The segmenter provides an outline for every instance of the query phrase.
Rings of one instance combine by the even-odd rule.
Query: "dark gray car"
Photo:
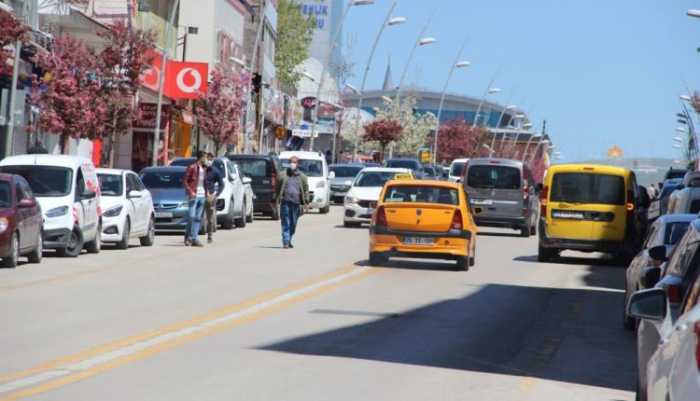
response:
[[[528,237],[536,234],[537,220],[539,208],[539,200],[533,175],[529,165],[523,162],[509,159],[485,158],[481,159],[471,159],[467,162],[465,175],[462,184],[472,207],[478,206],[482,208],[482,213],[473,216],[477,226],[504,227],[520,230],[522,237]]]

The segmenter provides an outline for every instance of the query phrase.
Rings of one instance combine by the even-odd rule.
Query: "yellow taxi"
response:
[[[456,260],[458,270],[466,270],[475,263],[476,238],[476,228],[465,193],[458,183],[434,181],[393,180],[386,183],[382,191],[370,224],[370,236],[369,259],[370,265],[377,266],[387,262],[390,257],[401,257]],[[480,208],[475,208],[475,213],[480,212]]]

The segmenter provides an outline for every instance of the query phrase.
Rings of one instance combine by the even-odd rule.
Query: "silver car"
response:
[[[481,159],[471,159],[467,162],[465,175],[462,184],[472,207],[482,207],[482,213],[473,216],[477,226],[504,227],[519,230],[522,237],[528,237],[536,234],[537,221],[539,208],[539,199],[532,171],[527,163],[508,159],[485,158]]]
[[[330,185],[331,189],[331,201],[338,203],[343,203],[346,196],[358,174],[366,167],[362,164],[334,164],[329,166],[329,171],[335,173],[335,177],[331,179]]]

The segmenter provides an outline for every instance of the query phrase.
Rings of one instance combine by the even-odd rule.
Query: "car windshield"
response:
[[[435,170],[433,167],[429,166],[423,166],[422,168],[424,172],[427,176],[435,176],[436,174]]]
[[[558,173],[553,176],[550,200],[556,202],[586,203],[593,204],[621,205],[625,205],[625,187],[623,177],[615,175],[586,173]]]
[[[666,229],[665,228],[664,243],[666,245],[676,245],[686,232],[690,222],[675,222],[673,223],[668,223]]]
[[[475,165],[470,167],[467,173],[467,186],[474,188],[505,189],[519,189],[521,185],[521,173],[519,169],[512,167],[497,165]]]
[[[7,181],[0,181],[0,208],[9,208],[12,204],[10,183]]]
[[[170,189],[183,188],[183,181],[185,173],[184,171],[155,171],[153,172],[148,172],[142,173],[140,177],[146,188],[151,189]]]
[[[666,179],[676,179],[678,178],[683,179],[686,174],[689,170],[669,170],[666,175]]]
[[[123,195],[123,181],[121,175],[109,174],[98,174],[98,178],[100,187],[101,195],[104,196],[117,197]]]
[[[380,171],[364,171],[359,174],[356,179],[353,186],[358,187],[383,187],[385,183],[391,180],[395,179],[396,175],[401,173],[386,171],[378,172]]]
[[[676,190],[677,186],[683,181],[680,179],[672,179],[674,180],[669,180],[665,182],[658,196],[659,199],[662,199],[668,197],[672,192]]]
[[[328,171],[334,172],[336,177],[341,178],[355,178],[365,166],[330,166]]]
[[[234,159],[234,162],[240,166],[244,174],[249,177],[267,177],[267,161],[263,159],[254,159],[243,158],[239,159]]]
[[[463,169],[466,163],[462,162],[456,162],[458,163],[453,163],[451,168],[450,175],[455,176],[461,176],[462,172]]]
[[[403,168],[410,169],[414,170],[418,168],[417,163],[417,161],[413,160],[389,160],[386,165],[386,167],[393,168]]]
[[[300,159],[298,165],[299,170],[309,177],[323,177],[323,165],[321,160]],[[289,167],[289,159],[282,159],[281,161],[285,169]]]
[[[459,205],[459,198],[457,190],[453,188],[443,188],[428,186],[408,186],[402,185],[400,186],[393,186],[386,189],[385,195],[383,201],[389,203],[399,202],[406,203],[432,203],[452,205]]]
[[[14,166],[4,166],[0,167],[0,172],[11,174],[17,174],[23,177],[28,183],[32,191],[38,197],[61,197],[69,195],[72,189],[72,180],[73,172],[70,168],[38,165],[16,165]]]

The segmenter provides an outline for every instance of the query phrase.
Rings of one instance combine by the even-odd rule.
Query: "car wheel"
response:
[[[147,235],[139,238],[141,246],[153,246],[155,237],[155,219],[153,215],[150,218]]]
[[[85,245],[85,249],[86,249],[88,253],[97,254],[100,252],[101,248],[101,224],[98,224],[97,231],[94,239]]]
[[[635,331],[637,324],[636,319],[628,314],[627,309],[627,303],[629,299],[629,295],[627,290],[625,290],[625,295],[623,299],[623,326],[625,330],[631,331]]]
[[[43,252],[43,236],[41,231],[40,231],[37,239],[37,243],[35,247],[32,252],[27,255],[29,262],[34,264],[42,262]]]
[[[226,217],[222,223],[222,228],[228,230],[229,230],[233,229],[235,224],[234,211],[234,203],[232,198],[229,204],[229,211]]]
[[[254,221],[254,207],[251,207],[251,209],[249,215],[246,216],[246,222],[249,223],[253,223]]]
[[[531,228],[529,223],[524,226],[520,228],[520,236],[524,238],[529,238],[531,234]]]
[[[386,256],[379,252],[370,252],[369,257],[369,265],[372,266],[380,266],[388,262],[388,258]]]
[[[70,235],[67,247],[58,250],[58,255],[64,257],[76,257],[82,252],[83,246],[83,239],[82,234],[78,228],[74,226],[74,228]]]
[[[461,257],[457,257],[456,263],[456,267],[458,271],[468,271],[469,269],[470,263],[470,259],[472,258],[467,257],[459,256]]]
[[[548,248],[544,248],[541,244],[538,247],[538,261],[544,263],[546,263],[550,261],[553,256],[554,252]]]
[[[534,236],[537,235],[537,226],[534,224],[532,224],[530,230],[530,235]]]
[[[325,214],[329,213],[330,209],[330,204],[328,204],[324,207],[319,209],[319,213],[321,214]]]
[[[276,221],[280,220],[280,208],[278,204],[271,212],[271,220]]]
[[[247,221],[245,214],[246,208],[247,210],[246,205],[245,201],[244,201],[242,209],[242,216],[239,218],[235,218],[235,223],[236,227],[243,228],[245,228]]]
[[[469,266],[471,267],[475,266],[475,262],[476,254],[475,250],[473,250],[471,256],[469,258]]]
[[[124,226],[122,239],[118,242],[116,244],[117,249],[124,250],[128,249],[130,234],[130,220],[127,218]]]
[[[13,268],[17,266],[19,257],[19,250],[20,246],[19,241],[19,237],[18,233],[14,233],[11,239],[9,252],[8,256],[1,259],[0,264],[4,267],[9,267]]]

